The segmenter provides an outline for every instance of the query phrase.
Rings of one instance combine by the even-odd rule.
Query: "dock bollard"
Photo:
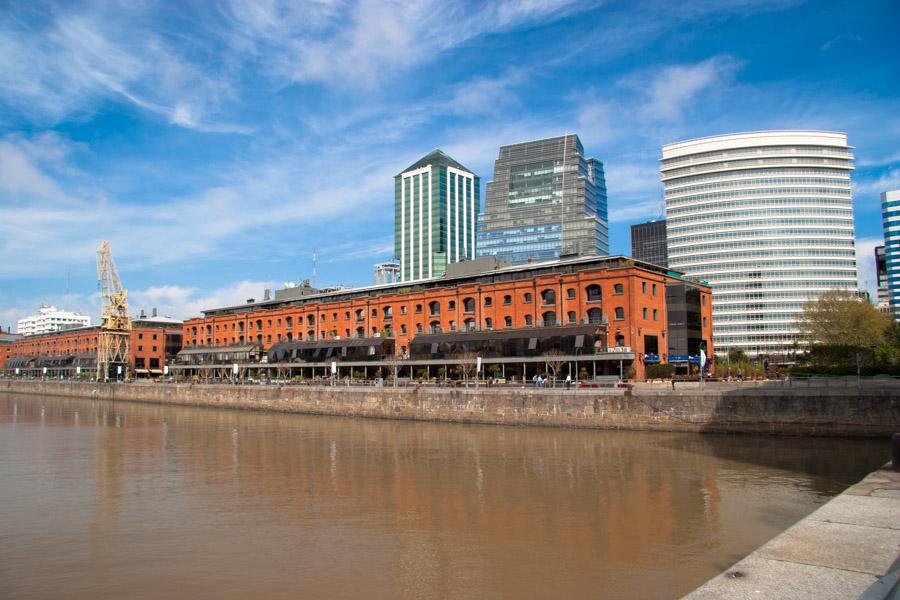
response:
[[[895,433],[892,435],[891,442],[892,470],[900,472],[900,433]]]

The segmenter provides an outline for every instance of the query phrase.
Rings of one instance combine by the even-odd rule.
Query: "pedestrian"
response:
[[[533,377],[533,383],[535,388],[539,387],[539,378],[540,378],[539,374],[535,374]]]
[[[571,374],[567,374],[566,380],[565,381],[565,385],[566,389],[570,389],[572,381]]]
[[[538,387],[543,388],[545,383],[545,380],[542,375],[539,374],[538,377]]]

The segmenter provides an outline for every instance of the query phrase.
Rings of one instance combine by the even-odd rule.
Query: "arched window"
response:
[[[466,318],[464,322],[464,326],[467,331],[471,331],[475,329],[475,323],[474,319],[470,318]]]
[[[510,316],[506,316],[505,318],[504,316],[504,325],[507,329],[512,327],[512,319]]]
[[[292,341],[293,337],[293,334],[290,332],[289,331],[286,335],[287,342],[288,341]]]
[[[422,325],[420,324],[416,324],[416,333],[422,333]]]
[[[441,311],[440,303],[437,301],[433,301],[429,303],[429,315],[439,315]]]
[[[382,309],[383,317],[386,321],[392,319],[393,313],[392,308],[391,306],[387,306]]]
[[[615,310],[615,319],[618,320],[623,320],[624,318],[624,309],[621,307],[616,307]]]
[[[504,295],[503,299],[503,303],[504,305],[508,305],[512,303],[512,296],[510,295]]]
[[[311,315],[307,315],[306,319],[308,327],[309,326],[314,326],[315,324],[315,319],[314,315],[309,314]]]
[[[623,347],[624,345],[624,341],[625,339],[623,335],[619,334],[617,334],[615,338],[615,343],[617,347]]]
[[[484,299],[484,305],[485,307],[489,307],[492,306],[492,297],[488,296],[487,295]]]
[[[256,322],[256,326],[257,330],[261,330],[263,326],[262,323],[262,319],[258,319]]]
[[[308,330],[307,333],[307,340],[315,340],[315,331],[313,330]]]
[[[466,313],[475,313],[475,302],[474,298],[468,297],[463,299],[463,311]]]
[[[485,318],[485,328],[488,329],[493,329],[493,323],[491,318]]]
[[[602,323],[602,309],[598,308],[592,308],[587,311],[588,321],[591,324],[598,324]]]
[[[556,313],[553,311],[547,311],[542,314],[543,326],[549,326],[556,325]]]
[[[365,336],[365,330],[363,326],[360,326],[356,328],[356,335],[359,339]]]
[[[433,321],[429,324],[431,331],[431,333],[440,333],[441,331],[441,325],[439,321]]]
[[[614,284],[614,293],[618,295],[618,294],[622,294],[624,293],[624,289],[623,284],[619,283],[615,283],[617,284]]]
[[[524,303],[531,303],[533,300],[532,295],[529,291],[524,294]]]
[[[593,284],[586,287],[586,298],[587,302],[600,302],[602,299],[602,290],[600,286],[596,284]]]
[[[415,313],[417,314],[421,314],[422,312],[422,306],[421,304],[417,304],[415,307]]]
[[[532,315],[525,315],[525,325],[530,327],[531,326],[533,325]]]
[[[567,298],[570,299],[575,299],[576,297],[576,290],[573,288],[568,288],[567,291]]]
[[[377,334],[378,334],[378,328],[377,326],[373,326],[372,329],[372,334],[373,336]]]
[[[289,316],[290,317],[286,317],[285,322],[285,324],[288,329],[291,329],[293,324],[293,318]]]
[[[569,324],[575,324],[577,319],[575,311],[569,311],[567,314],[567,319]]]
[[[245,331],[244,330],[244,322],[239,322],[238,325],[238,330],[241,332]]]
[[[555,304],[556,299],[556,295],[554,290],[550,289],[544,289],[541,293],[542,304],[546,305],[550,305]]]
[[[449,311],[453,311],[456,310],[456,301],[454,300],[450,300],[448,303],[448,309]]]

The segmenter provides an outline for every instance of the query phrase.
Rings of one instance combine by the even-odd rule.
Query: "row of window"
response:
[[[739,210],[716,212],[699,213],[680,216],[667,222],[672,224],[672,228],[682,224],[701,221],[710,222],[721,219],[729,220],[750,217],[756,218],[767,217],[776,218],[783,215],[805,215],[824,216],[829,215],[852,218],[852,208],[818,208],[812,209],[808,207],[794,208],[760,208],[749,206]]]
[[[718,158],[725,160],[732,157],[741,157],[751,155],[778,154],[792,155],[803,154],[811,154],[816,155],[821,154],[845,156],[849,157],[848,150],[825,146],[801,146],[756,146],[691,154],[663,161],[663,166],[668,166],[686,162]]]
[[[774,217],[770,219],[754,219],[731,221],[722,221],[692,225],[681,227],[676,223],[667,224],[667,232],[682,234],[698,233],[703,232],[705,239],[706,233],[721,229],[737,229],[762,228],[783,225],[833,226],[845,222],[848,228],[852,228],[852,213],[846,216],[816,219],[817,218],[804,218]],[[846,231],[839,234],[846,235]]]
[[[667,184],[666,191],[676,192],[683,188],[678,186],[712,181],[745,178],[754,178],[770,176],[785,176],[789,177],[804,176],[824,176],[838,178],[849,182],[849,174],[845,169],[816,167],[794,166],[782,166],[784,167],[763,168],[733,169],[681,178],[677,181]]]
[[[708,261],[731,261],[755,258],[778,257],[787,257],[808,256],[812,257],[817,256],[838,258],[845,257],[853,259],[856,255],[852,249],[843,250],[835,249],[824,250],[806,249],[802,251],[784,249],[780,250],[764,250],[746,251],[739,249],[729,252],[702,254],[694,253],[680,258],[691,259],[678,263],[682,266],[702,263]]]
[[[853,239],[852,225],[840,228],[784,228],[776,227],[779,223],[766,223],[752,230],[705,233],[698,235],[693,235],[688,232],[677,232],[681,235],[674,235],[670,229],[667,230],[669,253],[670,257],[674,255],[677,249],[688,247],[692,243],[705,244],[706,241],[720,239],[734,240],[732,242],[743,246],[754,240],[770,236],[775,240],[798,238],[805,239],[842,240],[847,241]],[[750,240],[741,240],[737,238],[753,238]],[[833,226],[835,223],[827,223]]]
[[[772,198],[766,197],[751,199],[738,199],[719,201],[711,201],[698,204],[671,207],[666,211],[669,219],[679,218],[683,215],[690,215],[695,213],[708,212],[734,207],[743,208],[760,208],[766,206],[780,206],[799,205],[807,207],[807,211],[817,211],[818,207],[823,205],[846,207],[851,205],[850,198],[818,197],[793,198],[781,197]]]
[[[734,198],[756,196],[791,195],[814,196],[833,196],[849,198],[851,193],[849,186],[841,189],[829,188],[798,188],[792,187],[751,189],[727,192],[719,192],[681,196],[674,198],[667,198],[667,205],[685,204],[705,199]]]
[[[694,256],[700,251],[711,251],[728,249],[734,251],[747,248],[777,248],[793,252],[807,252],[807,247],[817,246],[853,248],[854,243],[852,238],[836,239],[824,238],[826,239],[769,238],[767,239],[754,239],[741,241],[737,245],[733,242],[721,242],[712,244],[708,243],[696,244],[692,246],[679,246],[676,251],[669,247],[668,254],[669,258],[685,255]],[[793,248],[800,247],[799,251]]]
[[[803,157],[795,158],[784,158],[773,157],[771,158],[734,160],[726,163],[713,163],[697,165],[667,171],[664,175],[669,181],[665,185],[669,185],[678,180],[693,180],[696,174],[716,171],[723,172],[733,172],[737,169],[751,168],[764,165],[788,166],[803,165],[822,165],[847,170],[850,165],[849,160],[826,158]]]
[[[822,281],[817,287],[834,288],[848,288],[848,272],[834,272],[816,271],[818,272],[797,273],[793,272],[785,274],[794,277],[815,277],[818,281],[811,281],[807,279],[770,279],[764,282],[757,281],[753,282],[721,283],[716,283],[715,287],[716,295],[721,291],[734,290],[747,291],[755,283],[757,287],[766,291],[759,292],[768,297],[771,289],[797,289],[808,290],[811,285],[815,285]]]
[[[745,178],[729,177],[716,182],[698,184],[675,188],[666,188],[667,198],[670,192],[674,200],[675,194],[688,193],[698,191],[720,189],[727,189],[746,186],[797,185],[817,185],[840,186],[849,188],[850,184],[849,178],[804,177],[787,177],[773,178],[761,177]]]

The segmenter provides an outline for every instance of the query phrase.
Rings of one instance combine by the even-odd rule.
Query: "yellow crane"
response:
[[[97,266],[101,305],[101,322],[97,350],[97,381],[108,381],[111,369],[116,368],[116,374],[126,375],[129,364],[129,348],[131,329],[131,321],[128,315],[127,290],[123,288],[107,241],[103,241],[97,252]]]

